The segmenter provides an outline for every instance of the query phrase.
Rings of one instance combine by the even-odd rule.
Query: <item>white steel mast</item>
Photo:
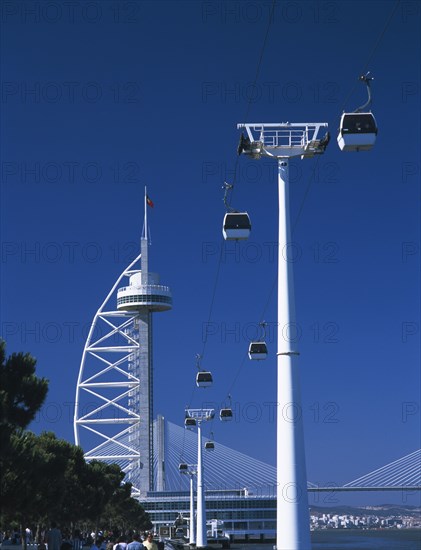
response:
[[[202,422],[212,420],[214,417],[214,409],[185,409],[186,417],[192,418],[196,421],[198,442],[197,455],[197,509],[196,544],[196,548],[207,548],[206,516],[206,508],[204,482],[204,470],[203,466],[201,426]]]
[[[329,141],[329,133],[320,140],[319,132],[322,127],[327,127],[327,123],[245,123],[237,126],[245,129],[248,135],[241,138],[239,152],[256,159],[266,156],[278,161],[279,214],[278,267],[278,330],[277,381],[277,522],[276,545],[277,550],[311,550],[304,438],[298,359],[299,352],[294,344],[294,338],[290,336],[296,329],[295,307],[293,281],[293,264],[287,254],[291,242],[289,204],[289,158],[299,156],[306,158],[323,153]]]

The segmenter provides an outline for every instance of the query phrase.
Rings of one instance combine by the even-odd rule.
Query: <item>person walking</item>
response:
[[[144,540],[143,545],[147,550],[158,550],[158,546],[157,545],[154,541],[153,539],[153,535],[150,531],[147,535],[146,539]]]
[[[72,550],[82,550],[83,546],[83,543],[80,531],[81,530],[75,529],[71,540],[72,548]]]
[[[46,539],[48,550],[60,550],[62,542],[62,535],[60,530],[57,526],[56,522],[52,521],[54,522],[51,522],[51,527],[47,534]]]
[[[117,540],[117,543],[114,545],[113,550],[126,550],[127,546],[128,546],[127,543],[126,538],[124,534],[120,534],[120,535]]]
[[[133,540],[127,546],[127,550],[145,550],[145,548],[143,544],[141,543],[139,539],[140,539],[139,535],[135,534],[133,534],[132,538]]]

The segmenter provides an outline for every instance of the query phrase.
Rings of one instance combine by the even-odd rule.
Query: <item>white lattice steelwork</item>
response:
[[[94,317],[83,352],[77,384],[74,423],[75,442],[84,448],[86,460],[96,459],[119,464],[133,486],[133,495],[140,497],[153,489],[153,379],[152,356],[152,312],[172,309],[172,300],[169,288],[159,284],[159,275],[148,272],[147,197],[145,189],[145,214],[144,233],[141,239],[141,253],[120,275]],[[124,277],[129,278],[129,285],[118,288]],[[140,260],[140,268],[135,267]]]

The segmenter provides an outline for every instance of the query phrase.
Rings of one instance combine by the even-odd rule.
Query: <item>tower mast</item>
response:
[[[147,198],[147,188],[145,185],[144,204],[144,222],[142,234],[140,242],[141,250],[141,260],[142,282],[147,285],[148,279],[148,223],[147,219],[148,217],[147,213],[148,209]]]
[[[147,191],[145,186],[144,209],[144,225],[140,243],[141,253],[120,275],[94,317],[82,356],[76,391],[76,402],[74,420],[75,442],[84,448],[86,460],[100,460],[112,463],[118,463],[126,474],[126,479],[132,483],[134,496],[145,497],[147,492],[154,489],[153,467],[153,362],[152,313],[172,309],[172,296],[169,288],[159,284],[159,274],[149,272],[148,257],[148,223],[147,216],[148,202]],[[129,278],[128,286],[119,286],[124,276]]]

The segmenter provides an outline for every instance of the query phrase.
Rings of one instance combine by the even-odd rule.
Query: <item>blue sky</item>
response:
[[[216,440],[269,463],[275,464],[275,426],[271,413],[276,396],[276,345],[273,329],[268,332],[270,359],[256,364],[244,359],[250,337],[262,315],[272,328],[276,322],[276,294],[269,295],[276,276],[277,203],[276,163],[239,158],[232,206],[249,211],[253,231],[249,242],[224,246],[218,280],[215,284],[222,241],[223,181],[232,181],[239,133],[235,127],[247,115],[250,122],[328,122],[332,140],[323,158],[291,161],[291,213],[297,257],[294,266],[308,477],[312,482],[346,482],[420,448],[420,405],[420,195],[420,7],[417,2],[401,1],[382,35],[395,2],[277,2],[257,81],[255,77],[272,2],[73,2],[16,2],[2,2],[1,87],[2,130],[1,135],[2,334],[10,351],[29,351],[38,358],[38,374],[51,380],[47,403],[32,428],[54,430],[60,437],[73,440],[71,406],[88,325],[109,289],[137,250],[143,219],[143,186],[156,204],[149,217],[152,239],[150,266],[173,291],[174,310],[154,316],[155,409],[171,421],[180,423],[194,387],[196,353],[202,352],[204,332],[209,331],[202,365],[214,373],[215,387],[204,392],[194,391],[191,405],[221,404],[230,392],[237,420],[212,427]],[[371,152],[342,153],[336,145],[336,132],[343,109],[353,110],[365,101],[366,91],[356,78],[366,69],[373,73],[373,108],[379,127],[378,141]],[[398,494],[353,497],[359,502],[403,501]],[[212,315],[207,326],[214,291]]]

